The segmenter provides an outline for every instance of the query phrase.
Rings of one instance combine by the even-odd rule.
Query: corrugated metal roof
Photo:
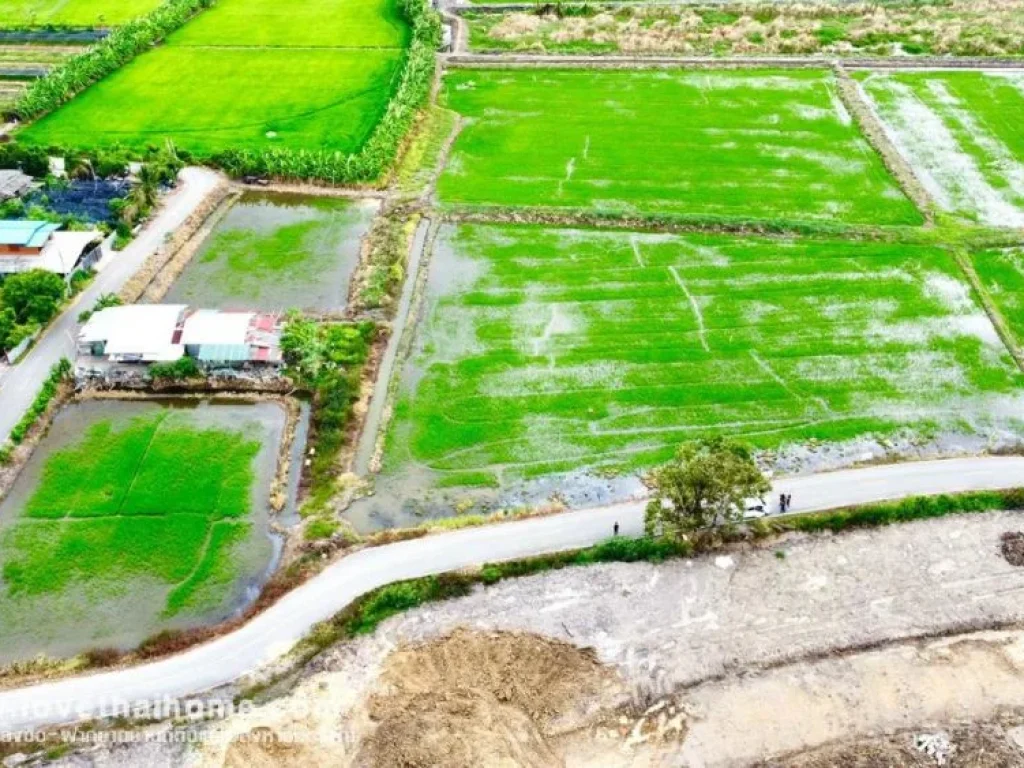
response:
[[[59,229],[59,225],[48,222],[36,221],[6,221],[0,221],[0,244],[21,246],[26,247],[41,248],[46,242],[52,233]]]

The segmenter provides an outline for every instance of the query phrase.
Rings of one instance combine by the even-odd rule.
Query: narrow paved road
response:
[[[629,503],[447,533],[361,551],[344,558],[233,633],[179,655],[140,666],[0,692],[0,732],[74,720],[106,711],[120,702],[152,701],[195,694],[228,682],[289,650],[314,624],[329,617],[363,593],[390,582],[442,572],[491,561],[507,560],[590,545],[608,537],[616,520],[625,535],[638,535],[642,529],[643,502]],[[982,457],[879,466],[779,480],[774,491],[793,494],[793,512],[808,512],[837,506],[926,494],[1024,486],[1024,457]]]
[[[117,292],[174,231],[191,215],[217,184],[220,177],[211,170],[200,168],[186,168],[181,172],[179,185],[165,200],[158,214],[124,250],[113,256],[90,284],[48,328],[23,359],[0,375],[0,443],[5,442],[13,428],[28,409],[53,365],[63,357],[74,360],[78,327],[77,316],[83,310],[92,307],[102,294]]]

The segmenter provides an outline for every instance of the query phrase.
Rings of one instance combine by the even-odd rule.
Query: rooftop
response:
[[[59,225],[43,221],[0,220],[0,245],[18,246],[36,248],[41,248],[47,241],[51,235],[59,229]]]
[[[171,361],[179,359],[184,353],[182,345],[173,343],[175,331],[179,328],[185,305],[129,305],[107,308],[93,314],[79,332],[79,343],[106,342],[105,354],[109,356],[128,355],[138,355],[148,361]]]
[[[32,254],[21,256],[5,256],[0,259],[0,274],[18,272],[31,269],[43,269],[61,275],[66,275],[73,271],[83,254],[90,245],[103,239],[100,231],[62,231],[54,233],[38,255]]]
[[[0,170],[0,201],[20,196],[32,186],[33,178],[17,170],[5,170]]]

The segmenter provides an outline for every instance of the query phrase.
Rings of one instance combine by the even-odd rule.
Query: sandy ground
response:
[[[765,764],[806,768],[829,765],[939,765],[935,758],[917,748],[917,736],[937,736],[950,765],[1024,765],[1024,718],[1024,568],[1011,565],[1002,554],[1003,534],[1024,529],[1024,517],[1014,512],[954,517],[838,536],[796,537],[761,548],[661,564],[613,564],[564,570],[501,583],[459,600],[423,607],[387,621],[375,634],[337,646],[313,662],[291,692],[204,730],[209,741],[200,748],[101,750],[66,758],[65,765],[326,765],[731,766]]]

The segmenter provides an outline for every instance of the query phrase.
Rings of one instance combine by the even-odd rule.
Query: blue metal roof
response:
[[[0,244],[37,248],[41,248],[46,242],[51,234],[60,228],[58,224],[40,221],[30,221],[10,220],[8,221],[0,221]]]

